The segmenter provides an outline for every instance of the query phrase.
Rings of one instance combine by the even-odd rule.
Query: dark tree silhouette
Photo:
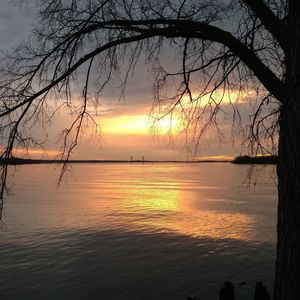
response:
[[[180,111],[191,143],[196,149],[205,131],[213,125],[218,129],[219,114],[223,113],[221,105],[227,91],[233,90],[242,92],[248,89],[258,91],[256,111],[248,128],[251,152],[264,151],[267,138],[278,147],[279,160],[277,169],[279,202],[278,211],[278,237],[276,271],[274,295],[276,300],[300,299],[300,212],[300,83],[300,0],[294,0],[121,0],[49,0],[35,1],[40,6],[40,19],[29,40],[1,60],[0,79],[1,104],[0,109],[1,137],[3,141],[2,158],[10,158],[16,145],[27,147],[33,144],[41,145],[41,141],[35,139],[30,129],[35,124],[46,124],[60,107],[68,108],[72,112],[73,122],[63,130],[62,159],[68,159],[77,142],[85,118],[94,119],[88,107],[97,105],[102,94],[109,84],[122,70],[121,66],[126,68],[120,90],[121,94],[125,91],[126,81],[139,59],[143,59],[152,67],[154,76],[154,107],[157,118]],[[162,51],[171,51],[181,64],[177,71],[168,72],[160,59]],[[6,187],[7,166],[3,165],[1,190],[2,200]],[[240,116],[235,103],[231,103],[234,124],[239,125]],[[172,83],[174,93],[169,98],[161,91]],[[51,110],[53,98],[57,98],[56,107]],[[97,79],[98,87],[91,83],[91,78]],[[214,97],[216,91],[221,91],[221,97]],[[77,92],[81,86],[81,95]]]

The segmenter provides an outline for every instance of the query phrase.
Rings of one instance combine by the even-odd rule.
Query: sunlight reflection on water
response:
[[[75,165],[67,182],[57,190],[55,184],[58,172],[51,166],[21,166],[14,174],[14,196],[7,200],[4,217],[5,225],[1,230],[0,253],[1,257],[0,270],[2,275],[0,282],[1,299],[15,299],[24,294],[26,299],[64,299],[154,299],[184,299],[190,293],[216,300],[218,287],[226,280],[247,281],[249,285],[237,291],[246,299],[252,291],[250,284],[262,279],[271,286],[274,260],[276,212],[276,187],[270,176],[274,167],[267,166],[255,178],[257,184],[249,187],[242,185],[247,173],[247,167],[221,163],[211,164],[123,164]]]

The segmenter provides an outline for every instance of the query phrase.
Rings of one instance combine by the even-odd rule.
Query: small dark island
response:
[[[244,156],[239,156],[235,158],[232,162],[232,163],[237,164],[277,164],[278,160],[278,156],[277,155],[259,156],[254,156],[242,155]]]

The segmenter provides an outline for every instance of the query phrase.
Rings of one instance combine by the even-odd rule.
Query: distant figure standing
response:
[[[232,283],[230,282],[225,282],[223,286],[220,290],[219,295],[219,300],[233,300],[235,299],[234,294],[234,287]]]
[[[257,282],[256,284],[254,296],[254,300],[270,300],[270,296],[266,288],[263,284],[262,282]]]

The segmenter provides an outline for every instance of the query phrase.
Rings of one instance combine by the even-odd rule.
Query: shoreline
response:
[[[152,163],[232,163],[232,160],[204,160],[192,161],[170,160],[67,160],[55,160],[49,159],[51,160],[45,159],[29,159],[15,158],[5,159],[1,158],[0,161],[0,165],[13,165],[36,164],[96,164],[119,163],[139,164]]]
[[[247,156],[238,156],[231,160],[215,160],[211,159],[201,160],[94,160],[96,159],[90,160],[89,159],[83,160],[67,160],[45,159],[29,159],[24,158],[12,157],[7,159],[3,158],[0,158],[0,165],[16,165],[39,164],[106,164],[110,163],[117,164],[115,163],[124,164],[135,164],[158,163],[170,163],[187,164],[210,163],[221,163],[244,164],[252,165],[256,164],[265,165],[273,164],[271,165],[277,164],[278,156],[259,156],[255,157]]]

